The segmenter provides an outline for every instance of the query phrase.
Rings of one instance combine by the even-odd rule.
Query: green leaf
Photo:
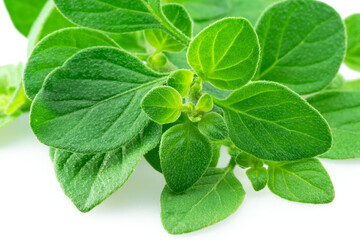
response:
[[[23,90],[22,78],[24,66],[22,62],[17,65],[8,65],[0,67],[0,129],[8,125],[18,118],[22,113],[24,111],[28,111],[30,107],[30,103],[26,97]]]
[[[192,36],[192,31],[193,27],[191,18],[187,11],[181,5],[175,4],[167,4],[162,7],[163,12],[167,19],[178,29],[189,38],[193,37]],[[185,46],[179,42],[167,33],[160,29],[149,29],[145,31],[145,36],[147,41],[154,47],[155,47],[157,52],[167,51],[168,52],[180,52],[185,49]]]
[[[246,171],[246,174],[250,181],[255,191],[259,191],[265,188],[267,184],[268,178],[267,171],[265,167],[261,167],[257,168],[251,168]]]
[[[360,14],[358,13],[359,14],[354,14],[346,18],[345,21],[347,32],[347,51],[345,59],[345,64],[352,69],[359,71],[360,71],[360,18]]]
[[[295,160],[313,157],[326,152],[331,147],[332,139],[330,130],[328,125],[322,116],[302,98],[287,88],[279,84],[270,82],[259,81],[251,83],[236,91],[224,100],[216,100],[215,103],[224,109],[225,116],[225,120],[228,126],[230,139],[238,148],[259,158],[268,160],[281,161]]]
[[[199,21],[199,22],[207,20],[216,18],[220,18],[231,11],[231,5],[229,0],[224,0],[220,1],[216,0],[166,0],[166,2],[173,2],[180,3],[185,6],[185,7],[189,12],[194,20],[195,21]]]
[[[39,141],[49,146],[74,152],[83,153],[95,153],[108,151],[116,149],[126,143],[138,134],[140,130],[144,128],[148,121],[147,115],[141,111],[140,103],[142,98],[152,88],[164,84],[166,80],[164,76],[149,69],[140,60],[124,51],[110,47],[95,47],[81,51],[69,59],[63,66],[58,68],[49,75],[42,89],[36,97],[33,103],[30,119],[32,129]]]
[[[16,88],[20,83],[21,82],[24,69],[24,63],[20,63],[16,65],[11,65],[0,66],[0,77],[1,89],[2,93],[7,93],[11,92],[11,88]]]
[[[235,160],[237,164],[238,165],[242,168],[245,169],[250,167],[252,163],[252,161],[254,157],[251,155],[244,152],[241,152],[236,158]]]
[[[189,37],[173,26],[173,25],[164,15],[161,9],[159,0],[123,0],[119,1],[101,0],[79,0],[75,1],[71,0],[55,0],[56,5],[62,14],[76,24],[113,33],[120,33],[137,31],[147,29],[157,28],[165,31],[181,42],[185,45],[189,43],[190,41]]]
[[[112,40],[101,32],[84,28],[67,28],[55,32],[47,36],[34,48],[26,66],[24,77],[24,84],[27,96],[31,99],[33,99],[42,87],[44,81],[48,74],[54,70],[54,69],[63,65],[65,61],[75,54],[84,49],[95,46],[112,46],[117,47],[118,45]]]
[[[201,120],[198,124],[199,129],[203,134],[212,139],[219,140],[225,140],[228,136],[228,129],[223,118],[218,114],[213,112],[204,115]]]
[[[320,90],[324,88],[333,80],[337,73],[343,60],[345,52],[345,28],[342,20],[338,13],[331,7],[319,1],[305,0],[294,0],[290,1],[283,1],[273,5],[268,9],[258,21],[256,29],[259,37],[261,48],[261,60],[255,80],[268,80],[284,84],[293,90],[301,94],[309,94]]]
[[[170,75],[167,82],[168,86],[172,87],[178,91],[182,97],[186,97],[189,93],[193,78],[194,77],[192,72],[189,70],[182,69],[174,72]]]
[[[160,148],[160,155],[162,172],[169,187],[176,192],[182,192],[194,185],[206,171],[210,163],[212,155],[212,151],[211,144],[207,137],[201,134],[198,129],[189,122],[177,125],[166,131],[162,137]]]
[[[153,89],[142,98],[141,107],[145,113],[149,116],[150,119],[161,124],[171,123],[176,121],[180,116],[183,107],[181,95],[174,89],[170,87],[166,86],[161,86],[163,87],[158,87]]]
[[[154,55],[149,57],[148,60],[148,61],[150,65],[153,69],[157,69],[163,67],[167,64],[168,61],[166,56],[162,53],[158,53]]]
[[[70,22],[65,18],[61,15],[54,5],[53,0],[49,0],[45,5],[34,23],[30,31],[29,35],[28,50],[29,55],[33,49],[38,42],[46,36],[51,33],[57,30],[64,28],[76,26]]]
[[[201,112],[208,112],[212,110],[213,108],[213,101],[211,95],[207,94],[203,94],[200,98],[196,105],[195,110]]]
[[[161,126],[151,122],[138,135],[128,143],[120,148],[110,152],[88,155],[68,152],[60,150],[55,150],[54,154],[54,160],[55,172],[58,180],[65,193],[72,201],[81,212],[88,212],[103,201],[122,186],[127,180],[133,172],[141,157],[147,152],[156,146],[160,139],[161,135]]]
[[[160,160],[159,152],[160,144],[158,144],[155,148],[150,151],[144,156],[147,162],[157,171],[161,173],[162,173],[161,165]],[[182,113],[179,119],[175,122],[167,124],[162,125],[162,133],[166,132],[167,130],[176,125],[182,123],[184,123],[189,118],[185,115],[187,114]]]
[[[333,90],[320,93],[316,95],[312,96],[307,99],[309,103],[317,109],[325,118],[328,122],[331,128],[333,136],[333,144],[330,150],[321,156],[325,158],[338,159],[360,158],[360,92],[339,90]]]
[[[315,159],[306,159],[293,162],[281,163],[269,163],[268,172],[269,177],[268,184],[269,189],[275,194],[285,199],[298,202],[319,204],[332,202],[335,196],[335,194],[331,179],[319,160]]]
[[[245,196],[245,192],[241,184],[236,178],[232,172],[231,168],[227,169],[220,169],[210,168],[204,176],[191,188],[185,192],[180,194],[173,193],[168,186],[165,187],[161,195],[161,218],[165,229],[172,234],[179,234],[186,233],[198,230],[216,223],[226,218],[235,212],[241,204]]]
[[[259,58],[259,43],[255,32],[248,20],[241,18],[226,18],[215,23],[205,29],[194,38],[189,47],[187,55],[188,62],[197,75],[205,81],[208,81],[216,87],[225,90],[231,90],[239,88],[251,80],[255,74]]]
[[[14,25],[19,32],[25,36],[29,34],[31,27],[39,14],[42,8],[48,0],[4,0],[5,5],[12,21]]]

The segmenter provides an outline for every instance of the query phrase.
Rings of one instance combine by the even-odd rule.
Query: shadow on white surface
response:
[[[6,148],[10,146],[19,144],[21,142],[27,142],[33,140],[35,137],[32,132],[29,125],[29,115],[28,113],[24,113],[23,115],[7,126],[6,126],[2,129],[0,129],[0,149]]]
[[[163,187],[165,183],[161,174],[157,172],[148,164],[144,158],[142,158],[134,172],[127,182],[124,185],[124,186],[112,195],[93,211],[94,214],[104,214],[109,215],[114,214],[118,215],[125,211],[127,212],[133,210],[140,211],[138,210],[151,211],[159,211],[160,207],[159,201],[161,192]]]

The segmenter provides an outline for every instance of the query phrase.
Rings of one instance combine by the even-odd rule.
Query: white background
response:
[[[238,168],[236,173],[243,184],[247,194],[243,204],[236,213],[220,223],[194,233],[177,236],[168,235],[161,225],[159,199],[164,183],[162,176],[153,170],[143,159],[130,179],[121,189],[89,213],[80,213],[63,193],[58,184],[48,155],[48,148],[38,142],[31,132],[28,121],[28,115],[24,115],[13,124],[0,131],[0,240],[25,239],[88,239],[193,239],[285,239],[289,240],[304,239],[329,239],[360,240],[359,226],[360,222],[360,160],[333,161],[324,159],[323,163],[333,180],[336,191],[336,198],[333,203],[326,205],[311,205],[289,202],[274,195],[267,189],[256,193]],[[0,65],[26,61],[27,41],[13,28],[2,1],[0,7]],[[360,11],[360,0],[328,0],[325,1],[337,9],[343,17]],[[360,78],[360,74],[343,67],[341,71],[347,79]]]

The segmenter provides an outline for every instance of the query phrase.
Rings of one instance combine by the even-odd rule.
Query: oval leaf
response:
[[[318,204],[331,202],[334,199],[335,195],[334,189],[330,177],[318,159],[307,159],[293,162],[283,163],[273,163],[269,164],[268,171],[269,178],[268,185],[269,189],[275,194],[285,199],[297,202]]]
[[[255,191],[259,191],[265,188],[267,184],[268,178],[267,171],[265,167],[254,167],[256,168],[251,168],[246,171],[246,174],[250,181]]]
[[[156,48],[157,52],[167,51],[168,52],[180,52],[185,49],[185,45],[179,42],[167,33],[160,29],[150,29],[145,31],[146,39],[152,46]],[[163,12],[167,19],[177,28],[190,38],[192,37],[192,22],[191,18],[186,10],[181,5],[175,4],[167,4],[162,7]]]
[[[187,58],[190,65],[200,78],[201,77],[204,81],[208,81],[218,88],[226,90],[231,90],[239,88],[251,80],[255,73],[259,59],[259,43],[255,32],[248,20],[241,18],[226,18],[215,23],[205,29],[196,36],[191,43],[187,53]]]
[[[197,128],[190,123],[185,123],[173,127],[166,131],[162,138],[160,146],[160,155],[162,172],[169,187],[176,192],[182,192],[194,185],[201,177],[205,172],[209,165],[212,157],[212,149],[210,141],[205,136],[201,134]]]
[[[175,89],[165,86],[161,86],[163,87],[158,87],[153,89],[148,93],[144,97],[141,103],[141,106],[144,111],[152,120],[161,124],[171,123],[176,121],[180,116],[183,107],[182,103],[182,99],[179,93]]]
[[[56,175],[59,182],[65,193],[72,201],[79,210],[86,213],[99,204],[123,185],[131,175],[140,159],[144,154],[156,146],[160,140],[161,134],[161,126],[151,122],[135,138],[125,145],[118,149],[110,152],[88,155],[68,152],[56,149],[52,152]]]
[[[345,28],[342,20],[338,13],[331,7],[319,1],[297,0],[291,1],[283,1],[274,5],[268,9],[258,21],[256,29],[259,37],[261,48],[261,60],[255,80],[268,80],[284,84],[293,90],[301,94],[306,94],[318,91],[326,87],[335,77],[340,67],[344,57],[345,51]]]
[[[235,212],[241,204],[245,196],[245,192],[241,184],[236,178],[230,169],[220,169],[210,168],[207,172],[194,186],[184,193],[178,194],[173,193],[168,186],[165,187],[161,195],[161,218],[165,229],[172,234],[179,234],[192,232],[216,223],[226,218]]]
[[[345,19],[345,21],[347,32],[347,51],[345,59],[345,64],[349,67],[355,70],[360,71],[360,14],[354,14]]]
[[[224,120],[219,114],[213,112],[204,115],[201,120],[198,124],[199,130],[205,135],[212,139],[219,140],[224,140],[227,138],[228,134],[228,130]]]
[[[277,83],[259,81],[254,83],[249,84],[231,94],[226,100],[217,100],[216,103],[225,111],[225,120],[228,126],[230,138],[235,145],[242,150],[261,159],[265,159],[277,161],[297,160],[316,156],[326,152],[331,147],[332,141],[331,133],[328,125],[322,116],[302,98],[287,88]]]
[[[62,66],[65,62],[65,61],[78,52],[84,49],[95,46],[112,46],[117,47],[118,45],[112,40],[101,32],[84,28],[70,28],[57,31],[49,35],[38,44],[33,51],[28,61],[24,75],[24,84],[27,96],[31,99],[35,99],[34,98],[41,88],[47,75],[56,68]]]
[[[146,114],[142,112],[140,105],[141,99],[151,89],[162,84],[166,81],[165,77],[149,69],[137,58],[119,49],[108,47],[94,47],[79,52],[49,76],[42,89],[34,100],[31,113],[31,126],[35,134],[41,142],[52,147],[80,153],[94,153],[114,150],[126,143],[138,134],[148,121]]]
[[[339,91],[334,90],[332,91],[327,91],[308,98],[308,102],[318,110],[325,118],[328,122],[331,128],[333,136],[333,144],[330,150],[321,156],[325,158],[338,159],[360,158],[360,92],[346,91],[339,90]]]

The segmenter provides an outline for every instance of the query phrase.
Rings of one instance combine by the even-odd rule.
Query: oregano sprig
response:
[[[239,208],[245,197],[245,190],[233,170],[239,167],[247,177],[256,192],[268,187],[275,195],[291,201],[316,204],[329,203],[335,198],[335,192],[330,177],[318,158],[346,159],[359,157],[360,87],[359,81],[345,82],[338,72],[345,55],[346,41],[344,22],[333,8],[319,1],[307,0],[288,0],[273,4],[259,15],[271,1],[256,0],[252,1],[232,0],[220,1],[186,0],[182,1],[136,0],[57,0],[41,1],[34,1],[34,10],[22,20],[23,6],[17,11],[13,2],[5,1],[15,25],[25,35],[29,35],[29,60],[16,85],[9,84],[9,78],[0,75],[0,119],[7,123],[30,107],[26,96],[31,100],[30,125],[38,140],[49,147],[56,175],[65,193],[80,211],[88,212],[102,202],[126,182],[142,156],[164,177],[166,184],[161,195],[161,220],[166,230],[172,234],[188,233],[211,225],[228,217]],[[345,63],[354,69],[358,69],[358,15],[346,19],[349,43]],[[229,158],[226,168],[217,167],[222,148],[227,148]],[[306,99],[300,95],[311,94]]]

